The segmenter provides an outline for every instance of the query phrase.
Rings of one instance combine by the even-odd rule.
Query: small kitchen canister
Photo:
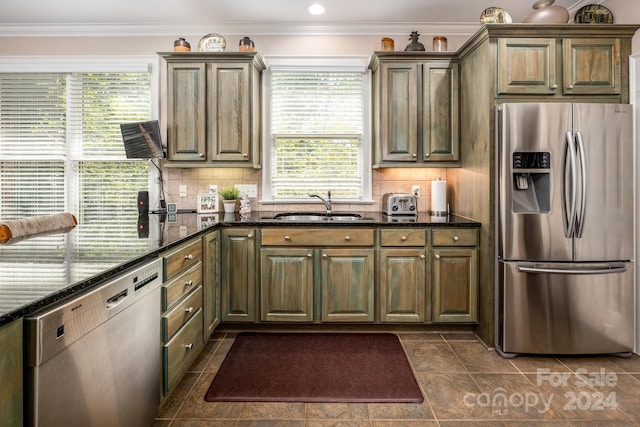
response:
[[[382,51],[394,51],[395,49],[394,45],[394,41],[392,38],[384,37],[381,40],[381,47]]]
[[[179,52],[189,52],[191,51],[191,47],[190,45],[184,38],[180,37],[179,39],[175,40],[174,45],[174,51]]]
[[[255,51],[255,46],[253,41],[248,37],[243,37],[239,42],[239,49],[237,49],[241,52],[251,52]]]
[[[442,36],[436,36],[434,37],[433,38],[433,51],[438,52],[443,52],[448,50],[448,42],[446,37]]]

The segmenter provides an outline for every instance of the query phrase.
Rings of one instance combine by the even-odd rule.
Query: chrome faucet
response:
[[[331,214],[332,212],[332,208],[331,191],[327,191],[327,197],[326,199],[316,194],[309,194],[309,197],[315,197],[321,200],[324,204],[326,208],[326,211],[327,215]]]

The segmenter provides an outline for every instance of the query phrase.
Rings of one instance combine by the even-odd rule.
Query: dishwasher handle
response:
[[[124,289],[124,290],[113,296],[107,299],[106,304],[106,308],[108,309],[112,309],[116,307],[126,300],[126,299],[128,295],[128,289]]]

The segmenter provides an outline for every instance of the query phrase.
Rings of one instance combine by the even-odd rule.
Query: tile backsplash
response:
[[[322,211],[325,207],[320,203],[305,203],[285,204],[261,203],[262,189],[261,170],[246,168],[163,168],[165,194],[167,202],[177,203],[179,209],[195,209],[198,193],[208,193],[210,184],[216,184],[219,189],[237,184],[256,184],[258,189],[258,198],[250,198],[252,210],[259,211]],[[386,193],[410,193],[413,185],[420,185],[420,192],[421,196],[418,200],[418,210],[423,213],[430,209],[431,180],[446,179],[446,169],[440,168],[386,168],[372,170],[372,195],[373,203],[342,203],[334,200],[334,211],[358,211],[373,212],[382,210],[381,204],[382,196]],[[185,185],[187,189],[187,196],[180,196],[179,190],[181,185]]]

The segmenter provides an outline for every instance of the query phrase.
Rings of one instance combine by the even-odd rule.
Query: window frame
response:
[[[341,56],[337,57],[329,56],[302,56],[290,57],[270,56],[265,58],[266,68],[263,72],[262,86],[263,90],[262,105],[263,116],[262,125],[263,142],[262,147],[262,198],[260,202],[264,204],[313,203],[318,203],[317,199],[274,199],[272,193],[272,177],[271,162],[273,135],[271,127],[271,103],[272,71],[311,72],[361,72],[363,76],[363,120],[362,143],[362,199],[334,199],[335,203],[356,204],[370,204],[374,202],[372,196],[372,172],[371,163],[373,146],[372,142],[371,125],[372,92],[371,85],[371,72],[367,66],[369,57],[359,56]]]

